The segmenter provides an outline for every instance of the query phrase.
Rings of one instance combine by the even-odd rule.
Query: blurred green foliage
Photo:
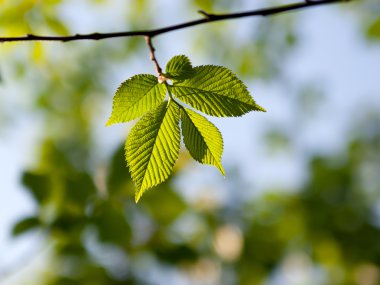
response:
[[[380,40],[380,17],[376,19],[369,25],[369,27],[367,33],[370,38]]]
[[[137,206],[131,198],[133,186],[122,156],[123,150],[122,145],[114,154],[106,177],[108,193],[106,197],[96,194],[96,187],[90,178],[92,174],[81,171],[67,160],[64,153],[52,144],[46,144],[52,166],[48,171],[37,169],[24,173],[23,182],[39,207],[36,216],[26,218],[15,225],[14,234],[20,234],[29,230],[42,229],[46,238],[54,243],[53,258],[55,266],[50,267],[46,284],[164,284],[166,279],[158,271],[178,272],[196,284],[202,284],[210,278],[217,284],[260,284],[287,266],[291,267],[294,262],[307,270],[319,270],[325,281],[320,284],[379,284],[360,281],[364,278],[373,278],[379,282],[380,248],[380,229],[378,225],[376,210],[379,199],[379,184],[367,184],[368,179],[378,183],[380,170],[380,129],[378,124],[369,135],[353,140],[342,153],[331,156],[316,156],[311,159],[309,165],[309,177],[302,188],[294,194],[265,193],[261,198],[223,205],[214,210],[190,202],[179,195],[173,179],[154,189]],[[123,255],[122,262],[114,255]],[[369,270],[370,277],[361,276]],[[111,263],[114,257],[119,263]],[[365,168],[366,178],[362,177]]]
[[[345,150],[332,156],[313,156],[308,163],[308,177],[302,187],[291,193],[268,192],[255,199],[235,200],[220,204],[210,199],[196,202],[186,198],[178,187],[176,175],[152,191],[137,205],[133,201],[134,188],[125,163],[123,146],[110,151],[102,148],[101,115],[110,111],[113,89],[121,82],[113,82],[116,73],[137,73],[130,70],[141,66],[152,69],[143,39],[121,39],[113,41],[61,44],[2,45],[0,62],[6,85],[16,81],[21,101],[31,102],[26,116],[39,117],[42,130],[34,166],[24,171],[21,182],[37,207],[36,213],[19,221],[13,228],[13,234],[17,236],[33,231],[39,232],[44,242],[50,249],[44,269],[36,284],[92,284],[271,284],[280,277],[296,284],[295,277],[302,273],[317,284],[372,285],[380,284],[380,235],[378,206],[380,162],[380,123],[375,120],[360,128],[361,133],[348,143]],[[241,37],[233,24],[211,25],[186,40],[194,53],[229,67],[240,76],[251,79],[272,80],[281,75],[283,62],[299,43],[295,29],[296,17],[285,15],[257,23],[252,20],[252,33]],[[0,0],[0,35],[15,36],[32,32],[64,35],[76,32],[62,14],[62,7],[69,1]],[[123,19],[126,29],[159,25],[159,15],[152,10],[154,0],[120,4],[119,10],[126,12]],[[186,1],[186,8],[192,17],[198,8],[213,12],[237,10],[242,1],[194,1]],[[290,139],[276,129],[268,132],[268,139],[274,146],[291,143]],[[370,37],[378,38],[378,19],[371,16],[371,24],[364,24]],[[113,1],[83,0],[86,5],[104,8]],[[237,191],[242,184],[238,175],[230,175],[231,191]],[[182,154],[177,164],[179,169],[187,166],[187,156]],[[0,113],[14,113],[1,103]]]

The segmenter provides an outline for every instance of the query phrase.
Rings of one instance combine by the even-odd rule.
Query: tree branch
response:
[[[42,36],[30,34],[18,37],[0,37],[0,42],[38,41],[58,41],[65,42],[81,40],[99,40],[111,38],[123,37],[144,36],[150,39],[158,35],[165,33],[207,23],[218,21],[233,19],[256,16],[268,16],[315,6],[337,3],[349,2],[351,0],[304,0],[306,1],[282,6],[266,8],[257,10],[236,13],[222,14],[211,14],[204,11],[199,11],[204,17],[204,18],[179,24],[161,28],[149,30],[143,30],[107,33],[78,34],[66,36]]]

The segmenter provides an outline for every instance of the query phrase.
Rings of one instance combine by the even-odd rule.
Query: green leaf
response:
[[[170,79],[177,80],[183,80],[188,78],[192,76],[193,74],[193,68],[189,59],[184,55],[177,55],[179,56],[175,56],[167,63],[166,68],[166,72],[165,76]]]
[[[37,228],[40,226],[41,226],[40,219],[39,221],[38,217],[33,216],[31,217],[27,217],[17,222],[14,226],[12,230],[12,234],[13,236],[17,236],[26,232]]]
[[[145,190],[150,188],[164,181],[168,178],[179,155],[180,141],[179,116],[179,107],[174,101],[165,101],[155,109],[143,116],[139,122],[132,129],[126,142],[126,157],[133,181],[135,182],[137,187],[135,196],[136,202],[140,199]]]
[[[51,191],[52,186],[50,185],[50,181],[49,176],[50,175],[37,173],[29,172],[28,171],[23,173],[22,178],[22,182],[24,186],[29,190],[32,195],[34,199],[38,204],[42,204],[49,200],[50,196],[52,192]]]
[[[155,76],[147,74],[141,74],[132,77],[121,84],[117,90],[114,97],[112,114],[106,125],[111,125],[115,123],[121,123],[130,121],[139,117],[157,106],[165,99],[166,91],[165,84],[160,84]]]
[[[192,157],[200,163],[213,165],[218,168],[222,175],[225,175],[221,160],[223,149],[223,140],[221,134],[217,128],[204,117],[191,110],[185,108],[181,108],[182,133],[184,138],[184,142]]]
[[[171,92],[182,101],[203,112],[209,115],[221,117],[232,116],[240,116],[251,111],[266,111],[254,102],[243,82],[238,79],[229,69],[219,66],[206,65],[193,68],[194,73],[192,77],[183,81],[176,82],[170,88]]]

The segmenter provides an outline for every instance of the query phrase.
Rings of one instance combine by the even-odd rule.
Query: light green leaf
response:
[[[143,116],[139,122],[134,127],[128,137],[125,148],[126,152],[126,158],[131,174],[133,180],[137,186],[135,198],[137,202],[141,197],[145,190],[150,188],[166,180],[171,173],[179,154],[180,142],[179,115],[179,107],[174,101],[165,101],[155,109]]]
[[[225,175],[221,160],[223,149],[223,140],[221,134],[217,128],[204,117],[191,110],[185,108],[181,108],[182,133],[184,138],[184,142],[192,157],[200,163],[213,165],[218,168],[221,173]]]
[[[170,88],[171,92],[182,101],[203,112],[209,115],[221,117],[230,116],[240,116],[251,111],[266,111],[254,102],[243,82],[238,79],[229,69],[219,66],[207,65],[193,68],[194,73],[192,77],[182,81],[176,82]]]
[[[166,91],[165,84],[160,84],[155,76],[147,74],[141,74],[132,77],[121,84],[117,90],[114,97],[112,114],[106,125],[111,125],[115,123],[121,123],[130,121],[139,117],[157,106],[165,99]]]
[[[166,72],[165,77],[175,80],[183,80],[188,78],[192,76],[193,74],[193,68],[189,59],[184,55],[178,55],[170,59],[166,66]]]

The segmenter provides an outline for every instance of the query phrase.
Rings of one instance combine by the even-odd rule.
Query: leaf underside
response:
[[[166,93],[166,88],[164,84],[160,84],[155,76],[147,74],[141,74],[132,77],[121,84],[117,90],[114,97],[112,114],[106,125],[111,125],[115,123],[120,123],[127,122],[142,116],[144,114],[157,106],[165,99]]]
[[[184,142],[192,157],[197,161],[201,163],[213,165],[220,171],[222,175],[225,175],[221,160],[223,149],[223,140],[221,134],[217,128],[203,116],[195,112],[185,108],[181,108],[182,133],[184,138]]]
[[[240,116],[251,111],[266,111],[254,102],[243,82],[238,79],[229,69],[219,66],[206,65],[193,68],[194,72],[193,76],[183,81],[176,82],[170,88],[171,92],[180,100],[201,111],[206,114],[219,117]]]
[[[132,129],[126,142],[126,159],[133,179],[137,186],[135,198],[137,202],[141,197],[145,190],[150,188],[166,180],[169,176],[178,157],[180,148],[179,107],[172,101],[165,101],[155,109],[143,116],[139,122]]]

